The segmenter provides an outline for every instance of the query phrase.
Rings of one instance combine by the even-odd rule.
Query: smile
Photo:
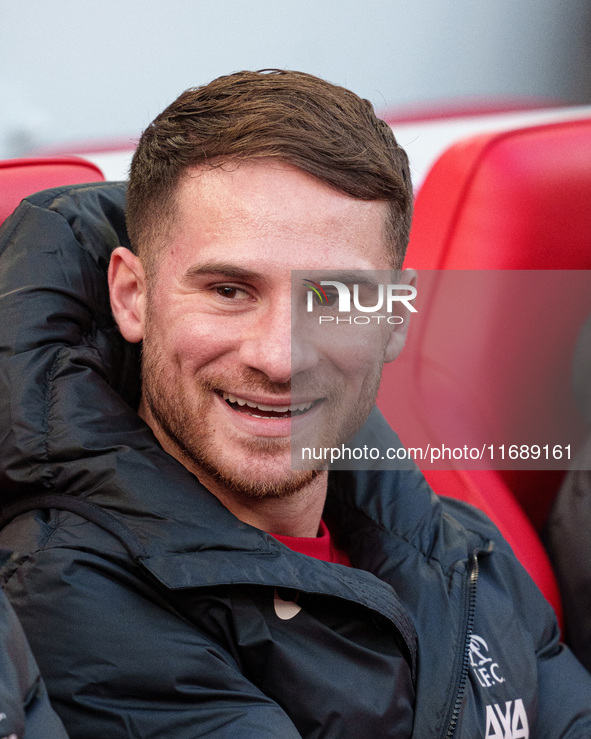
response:
[[[271,405],[259,403],[239,397],[221,390],[220,394],[224,401],[237,412],[244,413],[251,416],[261,418],[274,418],[281,419],[290,418],[305,413],[314,405],[316,401],[311,401],[298,404],[282,405]]]

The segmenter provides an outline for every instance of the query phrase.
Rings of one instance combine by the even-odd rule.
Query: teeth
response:
[[[291,411],[295,410],[303,412],[308,410],[313,404],[313,402],[307,402],[309,403],[304,403],[299,405],[291,406]]]
[[[238,397],[224,391],[222,393],[223,399],[231,403],[249,407],[265,411],[273,411],[279,413],[293,412],[297,411],[304,412],[308,410],[313,405],[313,401],[295,405],[285,405],[281,406],[275,405],[258,404]]]

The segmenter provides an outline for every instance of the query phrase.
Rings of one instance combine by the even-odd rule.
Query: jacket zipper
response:
[[[479,550],[474,550],[470,564],[468,584],[468,605],[465,632],[462,664],[458,683],[458,687],[448,728],[445,735],[446,739],[452,739],[456,730],[466,689],[469,672],[470,646],[474,623],[476,603],[476,591],[479,572],[479,567],[478,556]]]

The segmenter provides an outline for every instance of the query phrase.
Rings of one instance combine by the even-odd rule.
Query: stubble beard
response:
[[[160,349],[148,312],[142,354],[142,399],[151,416],[149,423],[162,442],[162,434],[173,447],[171,454],[206,484],[209,478],[232,494],[258,500],[268,498],[281,499],[289,497],[311,484],[322,473],[322,469],[293,469],[287,464],[282,472],[278,473],[276,459],[278,455],[291,460],[291,439],[257,437],[241,439],[240,443],[245,452],[258,461],[264,475],[267,462],[269,479],[254,478],[251,470],[241,470],[228,459],[222,447],[224,440],[216,439],[210,427],[207,411],[213,393],[222,389],[240,388],[243,393],[284,396],[291,391],[291,383],[278,384],[272,382],[259,370],[246,368],[237,376],[202,376],[196,379],[190,398],[180,383],[167,375],[167,363]],[[341,409],[341,428],[337,430],[338,424],[327,424],[325,428],[312,431],[313,438],[306,443],[322,448],[337,446],[353,436],[363,425],[374,403],[381,376],[381,364],[365,387],[354,409],[345,413],[342,393],[331,387],[328,400],[334,408]],[[305,386],[309,389],[316,383],[297,378],[298,390]],[[318,389],[318,397],[324,394]]]
[[[275,458],[279,455],[289,458],[290,439],[254,437],[240,442],[245,453],[259,461],[263,476],[268,465],[268,479],[258,479],[233,465],[222,448],[223,440],[216,439],[209,425],[207,407],[211,402],[211,394],[218,389],[226,387],[239,387],[243,391],[265,392],[284,396],[290,386],[271,383],[254,369],[251,374],[245,373],[239,378],[217,377],[196,378],[192,397],[188,398],[183,388],[168,379],[165,361],[147,329],[142,351],[142,387],[143,403],[149,411],[156,436],[162,439],[162,435],[173,444],[172,454],[199,478],[206,482],[209,478],[232,494],[259,500],[265,498],[286,498],[309,485],[321,473],[316,470],[293,471],[288,467],[278,474]]]

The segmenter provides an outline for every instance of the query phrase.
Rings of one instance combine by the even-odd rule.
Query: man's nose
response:
[[[319,359],[316,350],[310,341],[306,339],[305,332],[298,322],[294,320],[292,326],[291,300],[286,300],[282,304],[270,306],[259,314],[256,320],[242,336],[238,356],[245,365],[263,372],[271,382],[284,383],[289,381],[301,371],[312,368]]]

